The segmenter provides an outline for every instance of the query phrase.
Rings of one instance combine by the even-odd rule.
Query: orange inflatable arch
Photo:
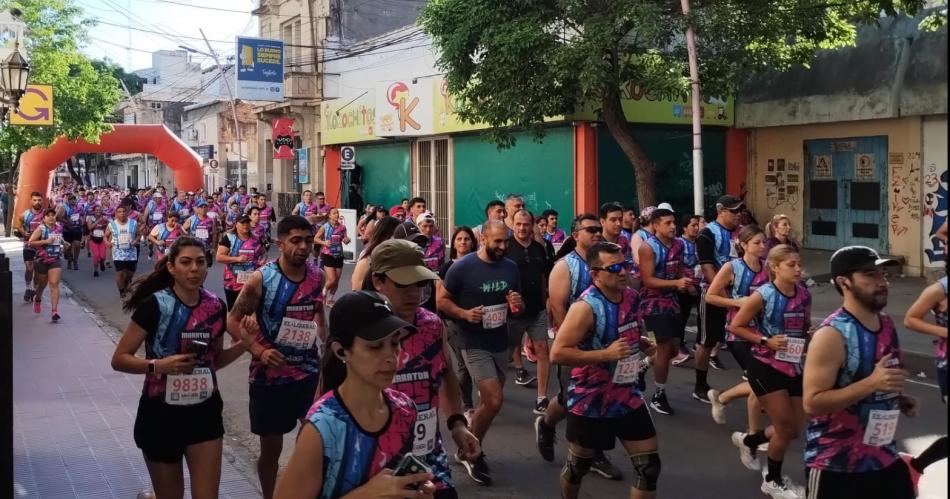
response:
[[[54,144],[47,148],[34,147],[20,156],[20,169],[14,213],[15,217],[29,208],[30,193],[36,191],[48,196],[52,172],[71,156],[80,153],[147,153],[154,156],[174,171],[177,190],[194,191],[202,188],[204,182],[200,156],[162,124],[141,125],[116,124],[111,131],[100,136],[100,143],[96,144],[89,143],[83,140],[69,141],[61,137]]]

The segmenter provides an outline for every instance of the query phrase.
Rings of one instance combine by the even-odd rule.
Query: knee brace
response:
[[[580,485],[584,476],[588,473],[594,460],[593,456],[589,457],[580,457],[569,451],[563,468],[560,476],[568,483],[572,485]]]
[[[656,491],[657,485],[661,470],[661,461],[659,455],[656,451],[630,455],[630,459],[633,465],[635,473],[634,482],[633,486],[638,490],[649,492]]]

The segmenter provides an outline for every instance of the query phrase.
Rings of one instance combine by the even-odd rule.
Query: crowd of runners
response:
[[[653,498],[661,488],[661,451],[653,417],[675,417],[678,404],[707,403],[713,422],[726,424],[726,404],[746,403],[748,429],[728,435],[743,467],[762,475],[761,492],[773,498],[913,498],[917,477],[932,463],[947,457],[946,436],[917,457],[899,454],[894,435],[903,417],[914,417],[919,402],[901,393],[907,376],[894,323],[886,313],[888,261],[871,248],[851,245],[835,252],[828,263],[842,306],[822,321],[812,321],[810,294],[789,217],[778,215],[760,227],[738,197],[722,196],[709,216],[675,213],[667,203],[637,211],[612,202],[576,217],[563,229],[556,211],[531,212],[518,194],[486,203],[483,224],[442,229],[422,197],[393,206],[368,206],[351,232],[362,241],[348,293],[337,293],[349,238],[338,208],[329,206],[323,193],[304,192],[293,212],[278,221],[266,196],[241,187],[213,193],[168,192],[162,187],[134,192],[60,186],[49,196],[32,192],[30,209],[17,216],[13,227],[25,243],[27,300],[42,314],[44,290],[49,287],[51,320],[58,321],[59,282],[65,258],[67,271],[115,272],[117,290],[131,318],[112,359],[115,370],[146,376],[133,435],[143,453],[157,498],[183,496],[183,457],[190,469],[192,498],[216,498],[220,480],[223,426],[217,371],[249,352],[249,420],[261,443],[257,469],[264,498],[411,497],[458,498],[449,461],[457,462],[473,482],[490,487],[493,475],[487,456],[504,466],[487,437],[495,417],[505,408],[504,387],[511,362],[515,384],[537,388],[532,421],[541,460],[557,460],[556,435],[562,421],[566,438],[559,481],[562,498],[576,498],[589,471],[616,481],[625,475],[605,454],[619,442],[630,461],[630,498]],[[947,402],[947,277],[926,288],[905,315],[906,328],[935,338],[941,396]],[[666,388],[673,365],[688,366],[692,358],[695,379],[691,400],[671,400]],[[804,438],[807,484],[795,484],[783,469],[791,442]],[[734,386],[711,387],[707,370],[725,368],[719,350],[727,350],[739,365]],[[221,265],[224,299],[203,284],[214,261]],[[278,475],[284,434],[299,432],[288,466]],[[155,269],[133,280],[143,249]],[[691,349],[686,334],[693,311],[697,314],[696,341]],[[535,375],[524,368],[524,362],[536,363]]]

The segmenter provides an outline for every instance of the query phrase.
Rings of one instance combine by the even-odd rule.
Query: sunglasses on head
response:
[[[591,270],[605,271],[612,274],[616,274],[621,272],[621,270],[625,270],[629,271],[632,267],[632,262],[623,261],[623,262],[613,264],[609,266],[603,267],[590,267]]]
[[[584,227],[579,230],[581,230],[587,232],[591,234],[599,234],[603,231],[602,227],[598,226],[587,226],[589,227]]]

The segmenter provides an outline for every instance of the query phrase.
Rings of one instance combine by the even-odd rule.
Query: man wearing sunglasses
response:
[[[711,355],[718,344],[725,340],[726,309],[707,304],[705,298],[708,287],[721,267],[737,256],[732,235],[738,225],[740,214],[745,207],[741,200],[731,195],[724,195],[718,199],[716,205],[717,215],[716,220],[708,224],[700,233],[696,241],[697,252],[702,273],[701,294],[699,312],[699,333],[697,344],[695,369],[696,379],[692,397],[698,401],[709,404],[707,374],[711,362],[718,362],[718,359],[711,361]]]
[[[553,331],[557,331],[566,316],[568,308],[592,283],[590,270],[587,263],[588,252],[595,244],[603,242],[602,227],[597,216],[590,214],[581,214],[576,217],[572,226],[572,237],[576,243],[575,249],[555,264],[549,279],[549,304]],[[560,391],[555,399],[550,402],[544,415],[538,417],[535,421],[536,440],[539,452],[544,460],[550,462],[554,461],[554,444],[556,433],[556,425],[567,417],[566,406],[566,396],[570,378],[570,368],[565,366],[557,366],[558,379]],[[613,480],[622,480],[622,472],[610,462],[602,450],[597,450],[591,470],[604,477]]]
[[[567,439],[570,445],[560,481],[562,498],[577,499],[582,479],[593,465],[597,451],[613,449],[618,438],[633,464],[635,479],[629,497],[637,499],[655,498],[661,465],[657,447],[656,431],[642,395],[637,385],[638,365],[653,349],[653,344],[640,335],[638,293],[628,287],[630,264],[623,255],[620,246],[602,241],[589,250],[587,259],[593,283],[570,308],[555,338],[551,353],[553,362],[572,367],[567,396]]]

